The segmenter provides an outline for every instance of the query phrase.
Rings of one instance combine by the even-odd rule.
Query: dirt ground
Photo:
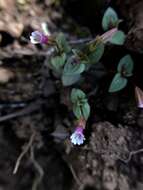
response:
[[[107,82],[110,77],[105,76],[101,81],[101,88],[97,97],[91,95],[89,100],[92,106],[92,112],[85,132],[86,140],[84,145],[78,147],[71,144],[69,137],[74,128],[72,121],[72,117],[66,106],[66,95],[69,90],[63,88],[51,73],[46,64],[51,54],[50,50],[40,46],[33,46],[29,41],[30,32],[41,28],[41,22],[47,22],[51,33],[57,33],[63,30],[69,39],[92,36],[101,31],[101,28],[93,28],[93,20],[97,18],[98,14],[85,13],[86,1],[63,1],[61,7],[58,1],[40,0],[0,0],[0,190],[92,190],[143,190],[143,110],[137,108],[134,96],[134,89],[131,84],[121,93],[111,94],[107,93]],[[124,47],[107,47],[107,53],[102,57],[102,62],[106,70],[110,68],[115,68],[114,64],[118,58],[128,52],[131,54],[135,62],[134,81],[140,88],[143,88],[142,77],[143,67],[141,63],[142,58],[143,42],[142,34],[143,26],[143,1],[129,0],[113,2],[109,0],[103,2],[98,8],[100,17],[107,6],[112,5],[124,20],[120,27],[127,33],[127,39]],[[96,83],[93,71],[87,77],[89,82],[88,86],[90,91]],[[71,14],[76,10],[81,4],[81,16],[79,11],[77,15]],[[23,150],[23,154],[21,158],[19,156]],[[104,76],[104,72],[100,74]]]

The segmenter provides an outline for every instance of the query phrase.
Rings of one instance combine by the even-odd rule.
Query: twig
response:
[[[94,39],[90,37],[88,38],[86,38],[74,40],[69,41],[69,44],[74,45],[87,43],[91,41],[92,40]]]
[[[36,102],[38,103],[35,102],[33,103],[32,103],[28,106],[24,108],[23,109],[12,113],[7,115],[3,116],[0,117],[0,122],[1,122],[15,118],[19,116],[28,115],[28,114],[33,112],[39,109],[42,102]]]
[[[41,56],[45,56],[45,57],[49,56],[53,54],[55,50],[56,49],[52,47],[50,48],[46,51],[40,51],[36,50],[24,49],[17,50],[17,49],[13,51],[9,50],[0,52],[0,56],[3,58],[10,58],[14,56],[35,56],[33,55],[37,56],[35,55]]]
[[[123,159],[120,157],[116,155],[116,157],[115,155],[116,159],[118,159],[126,164],[128,164],[130,161],[133,155],[135,155],[139,153],[142,153],[143,152],[143,148],[141,149],[135,150],[130,152],[128,158],[127,159]],[[83,150],[92,151],[94,151],[90,148],[83,148]],[[106,151],[101,151],[103,152],[98,154],[102,154],[106,153]]]
[[[31,136],[29,141],[27,145],[26,145],[21,153],[18,158],[15,165],[13,172],[13,174],[16,174],[17,172],[21,161],[24,156],[28,151],[32,145],[33,142],[36,134],[35,131]]]
[[[127,159],[123,159],[119,157],[117,157],[117,158],[127,164],[128,163],[129,163],[133,155],[135,155],[139,153],[143,152],[143,148],[138,150],[132,151],[130,152],[128,158]]]
[[[12,49],[5,51],[1,51],[0,53],[0,57],[5,58],[10,58],[14,56],[35,56],[33,55],[43,56],[47,57],[52,55],[55,51],[55,48],[53,47],[49,47],[47,51],[40,51],[36,49],[32,50],[34,49],[17,49],[13,51],[10,50]],[[90,42],[93,39],[91,38],[84,38],[82,39],[73,40],[69,41],[70,46],[71,45],[82,44]]]
[[[83,185],[76,173],[72,165],[70,160],[69,159],[67,155],[64,155],[63,158],[64,162],[65,161],[71,172],[75,181],[80,188],[82,185]]]
[[[25,107],[28,103],[23,101],[15,101],[11,102],[7,101],[0,101],[0,109],[7,108],[21,108]]]
[[[36,176],[33,183],[32,188],[32,190],[37,190],[38,187],[41,182],[44,175],[44,172],[42,168],[39,163],[35,160],[34,153],[34,148],[32,145],[30,149],[30,154],[31,156],[30,157],[33,164],[35,168],[39,174],[39,175]]]
[[[69,162],[68,165],[70,169],[74,179],[79,187],[82,185],[81,181],[80,180],[76,174],[73,167]]]
[[[33,50],[35,51],[27,49],[16,50],[11,53],[13,55],[29,55],[29,56],[33,55],[46,56],[50,56],[55,50],[55,48],[54,47],[50,47],[50,49],[49,47],[47,51],[43,51]]]

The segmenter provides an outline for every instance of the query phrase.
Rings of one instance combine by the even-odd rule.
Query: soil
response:
[[[25,0],[21,1],[5,0],[0,0],[0,45],[1,49],[0,54],[0,140],[0,190],[43,190],[47,189],[52,190],[143,190],[143,110],[137,108],[134,96],[134,84],[143,89],[142,78],[143,67],[141,63],[143,46],[142,37],[142,10],[143,2],[135,0],[120,2],[104,1],[98,7],[99,11],[99,17],[95,14],[85,13],[86,4],[79,1],[76,2],[82,4],[80,14],[77,8],[77,13],[68,15],[65,20],[65,15],[73,10],[75,5],[75,1],[63,1],[62,6],[58,5],[58,1],[31,1]],[[69,88],[62,88],[59,82],[47,67],[46,64],[52,52],[44,47],[38,46],[34,46],[29,43],[29,36],[31,31],[41,29],[41,22],[47,22],[51,32],[55,33],[62,30],[66,33],[69,39],[89,35],[91,29],[90,37],[102,31],[97,21],[97,29],[93,27],[93,23],[90,18],[101,18],[104,9],[110,5],[117,9],[119,15],[124,18],[124,23],[120,26],[127,34],[127,40],[124,47],[108,47],[104,56],[99,64],[94,67],[99,67],[100,75],[95,74],[94,69],[87,74],[87,79],[88,83],[83,87],[87,91],[92,108],[92,112],[85,131],[86,140],[84,145],[78,147],[71,144],[69,137],[74,129],[73,116],[67,106],[67,96],[69,92]],[[116,69],[115,63],[126,53],[131,53],[135,63],[134,75],[126,89],[119,93],[110,94],[106,91],[113,74],[106,76],[107,71]],[[100,82],[100,87],[96,95],[92,92],[98,82]],[[25,152],[19,163],[17,160],[23,150]],[[78,17],[78,24],[74,19]],[[15,167],[16,163],[20,164]]]

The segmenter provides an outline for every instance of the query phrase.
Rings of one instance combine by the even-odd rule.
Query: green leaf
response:
[[[125,36],[124,32],[120,31],[117,31],[112,37],[109,41],[111,43],[117,45],[123,45],[125,41],[126,35]]]
[[[119,91],[124,88],[127,84],[127,79],[123,77],[122,77],[120,73],[119,73],[115,74],[115,75],[111,83],[108,91],[111,92],[115,92]]]
[[[86,98],[86,95],[82,90],[73,88],[71,92],[71,99],[72,103],[77,103],[78,101]]]
[[[76,119],[80,119],[82,116],[82,112],[80,106],[74,105],[73,106],[73,111],[74,115],[78,118]]]
[[[73,53],[75,57],[79,58],[80,60],[86,64],[88,62],[88,58],[86,54],[87,53],[85,53],[82,51],[78,49],[72,49],[72,53]]]
[[[64,34],[63,33],[59,33],[59,34],[56,38],[56,42],[58,46],[58,48],[59,48],[61,52],[63,52],[67,53],[71,51],[71,48],[68,43],[66,39]]]
[[[134,68],[134,63],[130,55],[127,55],[123,57],[120,61],[117,68],[117,71],[123,75],[123,76],[128,77],[132,76],[133,66]]]
[[[61,56],[57,56],[53,58],[52,57],[51,64],[54,70],[55,69],[56,71],[60,70],[65,63],[66,59],[66,54],[63,53]]]
[[[64,68],[63,73],[67,75],[73,75],[82,73],[85,69],[85,64],[81,63],[73,63],[73,59],[69,59],[65,65]]]
[[[73,111],[75,115],[79,120],[81,117],[86,119],[87,120],[90,114],[90,107],[87,100],[86,95],[82,90],[73,88],[71,94],[71,101],[73,104]]]
[[[69,86],[79,81],[81,76],[80,74],[73,75],[69,75],[63,74],[62,76],[62,80],[63,86]]]
[[[64,72],[63,70],[64,74],[69,75],[81,74],[85,69],[85,65],[83,64],[77,64],[73,65],[69,63],[66,63],[64,68]]]
[[[105,11],[105,12],[102,19],[102,27],[104,31],[108,31],[107,30],[117,26],[117,25],[119,21],[118,16],[114,9],[110,7]]]
[[[84,118],[86,120],[87,120],[90,114],[90,107],[88,103],[86,103],[81,106],[74,104],[73,107],[73,112],[77,118],[77,119]]]
[[[81,75],[80,75],[85,69],[85,64],[81,63],[75,63],[73,58],[70,58],[64,66],[62,78],[62,82],[64,86],[69,86],[75,83],[80,79]]]
[[[90,107],[88,103],[84,103],[81,108],[82,110],[83,117],[87,120],[90,114]]]
[[[95,63],[99,62],[99,61],[101,58],[104,52],[104,44],[100,41],[95,44],[91,44],[89,48],[90,48],[90,52],[88,56],[88,58],[90,62],[91,63]]]

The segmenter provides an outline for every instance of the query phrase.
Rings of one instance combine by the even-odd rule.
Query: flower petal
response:
[[[30,40],[32,44],[38,44],[39,42],[32,37],[34,36],[30,36]]]

